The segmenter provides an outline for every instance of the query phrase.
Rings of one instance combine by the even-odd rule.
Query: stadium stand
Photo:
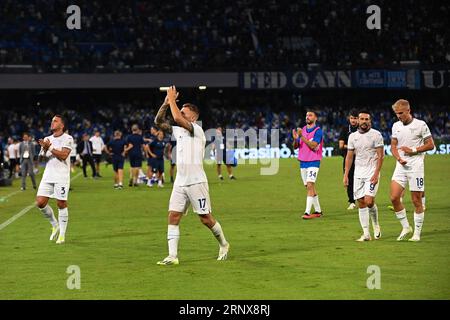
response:
[[[180,4],[158,0],[150,1],[78,1],[82,11],[82,29],[71,33],[66,27],[65,2],[51,0],[25,1],[3,0],[0,9],[0,33],[0,70],[8,71],[7,66],[22,66],[22,72],[95,72],[213,71],[272,70],[282,70],[307,67],[311,63],[320,64],[324,67],[389,67],[397,65],[402,60],[417,61],[424,65],[444,65],[450,63],[450,32],[446,22],[450,13],[449,2],[409,0],[400,2],[381,0],[376,4],[384,8],[381,31],[370,31],[365,28],[367,3],[359,1],[337,1],[315,0],[292,1],[280,0],[240,0],[229,3],[217,0],[199,1],[185,1]]]

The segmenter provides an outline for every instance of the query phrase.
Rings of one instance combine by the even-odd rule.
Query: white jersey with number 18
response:
[[[424,160],[425,154],[421,153],[411,156],[406,155],[400,148],[404,146],[411,148],[416,148],[422,146],[427,138],[431,137],[431,133],[427,125],[424,121],[420,120],[414,118],[409,124],[405,125],[400,121],[393,124],[392,131],[392,139],[396,139],[398,142],[397,146],[399,153],[400,157],[408,163],[403,166],[397,161],[397,166],[401,166],[405,169],[412,171],[419,171],[423,170],[424,166]]]

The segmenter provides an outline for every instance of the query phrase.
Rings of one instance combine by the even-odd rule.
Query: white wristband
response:
[[[413,147],[412,150],[413,153],[417,153],[417,148],[415,147]]]
[[[51,153],[54,148],[53,145],[50,145],[50,147],[48,149],[49,153],[50,151]]]

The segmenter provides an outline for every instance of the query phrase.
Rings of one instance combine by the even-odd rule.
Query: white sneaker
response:
[[[65,236],[59,235],[58,240],[57,239],[56,244],[64,244],[65,242]]]
[[[56,227],[52,227],[52,232],[49,240],[51,241],[55,240],[58,234],[60,229],[58,224]]]
[[[377,240],[381,238],[381,231],[380,226],[375,226],[374,229],[374,239]]]
[[[367,238],[365,235],[363,235],[355,241],[360,242],[371,241],[371,239],[370,234]]]
[[[410,225],[408,228],[404,228],[401,233],[397,239],[397,241],[401,241],[405,240],[407,235],[413,231]]]
[[[179,263],[179,262],[178,258],[173,257],[169,256],[164,259],[165,260],[159,261],[158,260],[157,265],[178,265]]]
[[[414,233],[413,237],[408,240],[409,241],[413,242],[417,242],[420,241],[420,236],[415,234]]]
[[[224,246],[218,246],[220,247],[219,254],[217,260],[226,260],[230,245],[228,243]]]
[[[356,204],[354,203],[350,203],[350,204],[347,209],[348,210],[352,210],[356,209]]]
[[[162,182],[158,182],[158,186],[159,188],[163,188],[164,186]]]

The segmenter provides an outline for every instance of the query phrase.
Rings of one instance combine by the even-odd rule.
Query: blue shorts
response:
[[[129,158],[130,162],[130,166],[133,168],[134,168],[142,167],[142,156],[140,155],[130,155]]]
[[[153,161],[152,171],[155,172],[159,172],[163,173],[164,171],[164,159],[160,159],[154,158]]]
[[[124,165],[124,158],[113,158],[112,162],[113,166],[113,170],[116,171],[118,171],[118,169],[123,169]]]
[[[148,166],[153,168],[154,166],[154,162],[155,158],[147,158],[147,164]]]

